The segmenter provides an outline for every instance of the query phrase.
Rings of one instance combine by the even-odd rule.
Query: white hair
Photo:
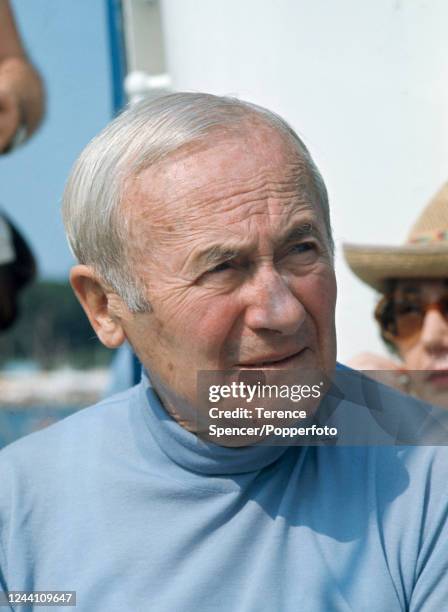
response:
[[[148,311],[149,305],[139,280],[129,267],[126,245],[127,230],[126,217],[119,212],[127,180],[188,144],[201,141],[217,130],[234,132],[241,129],[241,124],[255,117],[292,139],[309,170],[309,175],[320,203],[327,231],[330,252],[333,248],[327,191],[324,182],[307,149],[298,136],[282,118],[260,106],[236,99],[201,93],[173,93],[154,99],[146,99],[128,108],[108,125],[84,150],[78,159],[67,182],[63,198],[63,219],[70,248],[79,262],[91,266],[102,280],[123,299],[132,312]]]

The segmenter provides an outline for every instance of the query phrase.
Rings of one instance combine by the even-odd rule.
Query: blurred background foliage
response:
[[[50,369],[63,366],[71,366],[77,368],[98,367],[108,365],[113,354],[100,343],[93,331],[69,284],[64,282],[50,281],[41,281],[34,284],[23,292],[20,302],[20,316],[16,324],[9,330],[0,336],[0,368],[8,362],[21,361],[33,362],[42,369]]]

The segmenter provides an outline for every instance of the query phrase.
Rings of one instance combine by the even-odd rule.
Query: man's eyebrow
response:
[[[308,222],[293,226],[288,232],[287,231],[285,236],[279,237],[278,242],[291,242],[295,240],[301,240],[307,237],[312,237],[321,238],[320,232],[318,230],[312,223]]]
[[[198,253],[194,258],[193,263],[194,268],[198,268],[204,266],[209,267],[234,259],[239,256],[244,252],[244,249],[238,249],[221,245],[213,245],[207,249]]]
[[[250,254],[250,245],[239,245],[236,247],[216,244],[198,253],[193,259],[192,264],[195,269],[203,267],[212,267],[221,263]],[[306,222],[294,226],[284,234],[275,239],[275,243],[282,244],[292,242],[295,240],[302,240],[307,237],[312,237],[321,238],[320,233],[312,223]]]

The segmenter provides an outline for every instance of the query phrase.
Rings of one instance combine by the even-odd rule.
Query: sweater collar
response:
[[[145,422],[157,444],[166,456],[181,467],[193,472],[211,475],[229,475],[257,471],[273,463],[287,450],[287,446],[273,445],[270,440],[258,444],[245,447],[230,448],[203,441],[199,437],[185,429],[170,416],[163,406],[147,374],[143,372],[139,390],[140,396],[140,404]]]

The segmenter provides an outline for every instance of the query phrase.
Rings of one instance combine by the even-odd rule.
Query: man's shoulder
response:
[[[124,433],[128,426],[130,410],[137,400],[138,386],[105,399],[94,405],[81,409],[75,413],[43,429],[32,433],[10,444],[0,451],[0,473],[9,465],[43,468],[49,461],[53,464],[63,460],[68,455],[74,453],[81,455],[98,446],[98,442],[108,437],[113,437],[119,432]]]

